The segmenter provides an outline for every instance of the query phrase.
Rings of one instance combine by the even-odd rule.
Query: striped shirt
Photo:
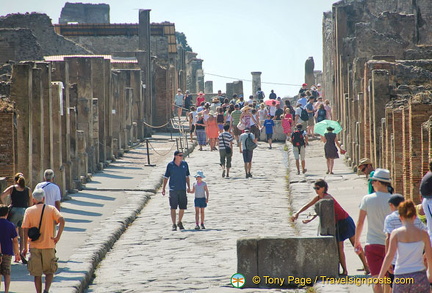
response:
[[[219,140],[219,148],[220,150],[224,150],[227,146],[230,146],[230,142],[234,141],[233,140],[233,136],[228,132],[223,131],[225,132],[220,133],[218,138]]]

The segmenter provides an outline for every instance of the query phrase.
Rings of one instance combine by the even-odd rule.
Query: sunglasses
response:
[[[178,154],[177,156],[183,157],[183,154]]]
[[[314,190],[318,190],[323,187],[313,187]]]

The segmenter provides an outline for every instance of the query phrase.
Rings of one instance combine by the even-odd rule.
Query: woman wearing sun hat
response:
[[[388,191],[391,186],[390,170],[377,168],[374,173],[369,179],[372,183],[375,193],[365,195],[361,201],[359,215],[356,227],[355,240],[355,251],[360,254],[363,250],[360,240],[360,237],[364,226],[364,222],[367,216],[368,226],[365,249],[364,249],[372,277],[376,277],[379,273],[385,256],[385,240],[386,236],[384,232],[384,223],[385,217],[391,213],[391,210],[388,202],[392,194]]]

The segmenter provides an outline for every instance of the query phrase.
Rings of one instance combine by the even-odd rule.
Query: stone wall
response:
[[[38,42],[36,38],[29,29],[8,29],[2,28],[0,31],[0,53],[0,64],[6,63],[10,60],[40,60],[43,58],[42,49]]]
[[[421,162],[432,159],[432,154],[420,149],[427,149],[427,131],[422,131],[422,126],[429,120],[431,104],[424,97],[419,103],[415,97],[420,94],[427,96],[431,85],[430,81],[432,77],[431,42],[430,38],[432,20],[422,15],[430,13],[432,6],[431,1],[419,1],[407,3],[399,1],[368,1],[341,1],[333,5],[332,12],[325,12],[323,22],[324,60],[323,84],[326,97],[331,99],[334,117],[342,124],[343,130],[340,135],[342,142],[347,150],[347,163],[355,168],[361,157],[370,157],[374,163],[374,167],[385,167],[391,169],[395,190],[418,201],[418,182],[425,170]]]
[[[0,133],[0,171],[1,177],[6,177],[11,185],[13,182],[13,177],[16,172],[15,167],[15,161],[16,139],[16,130],[14,126],[14,112],[0,112],[0,125],[2,126],[2,130]]]
[[[51,20],[46,14],[32,13],[30,14],[11,14],[4,17],[0,17],[0,27],[8,30],[0,30],[0,48],[7,49],[8,55],[11,55],[12,48],[19,50],[20,54],[15,54],[14,58],[8,58],[17,61],[26,60],[43,60],[42,56],[51,55],[78,54],[89,54],[90,52],[77,44],[55,33]],[[31,30],[31,33],[27,31],[20,31],[14,35],[11,31],[12,28],[15,29],[21,28]],[[4,57],[0,57],[0,61],[9,60]],[[8,39],[3,41],[4,37]]]
[[[132,52],[138,49],[138,35],[133,36],[75,36],[67,36],[66,38],[80,45],[86,49],[96,54],[109,55],[115,52]]]
[[[72,3],[66,2],[66,3],[61,12],[59,20],[59,24],[67,24],[68,22],[87,23],[105,23],[110,24],[110,6],[107,4],[100,4],[78,3]]]

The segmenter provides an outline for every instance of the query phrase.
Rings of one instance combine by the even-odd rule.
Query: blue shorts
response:
[[[253,154],[253,150],[249,150],[243,149],[243,157],[244,163],[250,163],[252,160]]]
[[[203,208],[207,207],[206,198],[195,198],[194,203],[195,207],[202,208]]]
[[[169,201],[171,209],[176,209],[178,208],[183,209],[187,209],[187,199],[186,190],[170,190],[169,193]]]
[[[355,225],[353,220],[349,215],[346,219],[340,220],[336,223],[336,238],[338,242],[343,241],[350,238],[355,235]]]

